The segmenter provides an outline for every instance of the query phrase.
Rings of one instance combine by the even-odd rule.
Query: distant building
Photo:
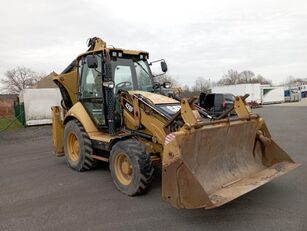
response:
[[[52,81],[53,77],[57,75],[55,72],[51,72],[50,74],[43,78],[37,83],[33,86],[30,88],[57,88],[57,85]]]

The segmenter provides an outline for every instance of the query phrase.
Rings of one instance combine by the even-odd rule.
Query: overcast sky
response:
[[[60,1],[52,0],[9,0],[1,2],[0,13],[0,79],[6,70],[19,66],[29,67],[36,71],[48,73],[52,71],[60,72],[79,54],[86,50],[86,40],[90,37],[97,36],[102,38],[109,44],[121,48],[145,50],[149,52],[151,60],[165,58],[169,67],[169,73],[183,84],[191,84],[197,77],[201,76],[207,79],[217,80],[231,68],[239,71],[251,70],[256,74],[260,74],[276,83],[280,83],[289,75],[306,78],[307,74],[307,0],[301,0],[286,1],[280,0],[265,0],[249,1],[245,0],[185,1],[142,1],[64,0]]]

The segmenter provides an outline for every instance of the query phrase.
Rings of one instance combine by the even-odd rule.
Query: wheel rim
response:
[[[67,143],[69,157],[74,161],[78,160],[80,156],[80,145],[79,141],[77,137],[74,133],[70,133],[68,136]]]
[[[127,155],[123,153],[120,153],[116,156],[115,161],[114,168],[116,176],[120,183],[124,185],[128,185],[131,183],[132,179],[133,171],[132,164],[130,160]]]

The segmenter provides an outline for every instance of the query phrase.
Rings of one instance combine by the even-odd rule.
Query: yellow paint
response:
[[[125,133],[117,135],[111,135],[105,132],[97,131],[95,132],[89,132],[88,134],[90,139],[100,141],[107,143],[109,143],[114,139],[122,137],[123,136],[127,134]]]
[[[79,78],[77,73],[77,69],[76,67],[70,72],[65,74],[61,74],[53,77],[53,81],[57,81],[61,83],[67,91],[71,99],[73,104],[74,104],[77,102],[77,98],[79,89]]]
[[[196,113],[197,112],[193,111],[187,99],[183,99],[181,103],[181,114],[185,123],[189,126],[192,126],[196,124],[197,122],[197,114],[199,115],[198,111],[196,115]]]
[[[83,126],[85,129],[87,133],[96,132],[98,132],[98,130],[82,104],[80,102],[76,102],[71,109],[66,113],[64,121],[66,123],[69,119],[70,118],[74,118],[78,120]]]
[[[111,142],[111,140],[118,138],[119,138],[126,135],[126,133],[122,133],[117,135],[111,135],[107,133],[98,130],[96,126],[90,117],[82,104],[83,103],[77,102],[78,103],[74,104],[72,108],[66,113],[64,121],[66,123],[70,118],[74,118],[78,120],[82,125],[87,133],[90,139],[101,141],[107,143]]]
[[[63,138],[64,134],[64,127],[63,122],[61,118],[61,107],[57,106],[55,106],[51,108],[52,112],[52,130],[53,140],[54,152],[56,156],[63,156],[64,154]]]
[[[244,118],[248,117],[251,113],[251,111],[249,107],[241,97],[236,97],[236,100],[234,102],[234,107],[235,111],[237,114],[239,118]]]
[[[179,103],[178,101],[172,98],[170,98],[166,96],[154,93],[142,91],[129,91],[130,94],[140,94],[152,101],[155,104],[170,104]]]
[[[114,163],[114,168],[116,176],[116,177],[120,182],[121,184],[126,185],[126,186],[130,184],[132,180],[133,172],[132,164],[126,153],[118,153],[115,158]]]
[[[68,134],[67,143],[68,154],[71,160],[76,161],[80,158],[80,144],[78,139],[76,135],[72,132],[71,132]]]

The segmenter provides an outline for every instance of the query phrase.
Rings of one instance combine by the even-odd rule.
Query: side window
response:
[[[216,111],[220,111],[223,110],[224,95],[222,94],[215,94],[214,107]]]
[[[81,60],[82,66],[80,73],[82,69],[81,82],[81,88],[80,86],[81,95],[80,100],[88,112],[91,118],[93,119],[97,126],[102,126],[106,125],[106,122],[104,112],[104,102],[102,86],[102,77],[101,72],[102,68],[102,61],[100,55],[96,55],[98,66],[96,69],[92,68],[88,68],[86,61],[86,56]]]
[[[83,59],[82,79],[81,87],[82,97],[84,98],[99,97],[103,97],[102,90],[102,75],[98,72],[101,72],[101,58],[97,55],[98,66],[97,70],[92,68],[88,68],[86,61],[86,58]]]

